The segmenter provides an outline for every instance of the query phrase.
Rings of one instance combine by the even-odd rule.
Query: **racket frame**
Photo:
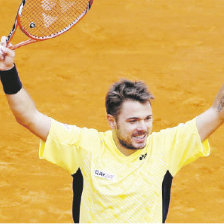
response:
[[[93,0],[89,0],[89,3],[85,11],[83,11],[81,15],[75,20],[67,26],[67,27],[60,31],[55,34],[50,35],[45,37],[37,37],[28,33],[22,26],[20,22],[20,17],[22,14],[22,12],[27,0],[22,0],[22,2],[19,7],[15,20],[13,27],[7,38],[7,46],[9,43],[13,38],[16,31],[19,25],[20,30],[27,36],[31,39],[26,40],[12,46],[9,47],[13,50],[14,50],[20,47],[33,43],[49,39],[55,38],[71,29],[71,28],[79,22],[90,9],[93,3]]]

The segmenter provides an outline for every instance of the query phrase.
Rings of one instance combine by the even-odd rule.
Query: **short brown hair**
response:
[[[114,83],[110,89],[109,90],[106,96],[105,102],[107,114],[110,114],[116,117],[120,112],[121,107],[123,102],[127,100],[134,100],[139,102],[144,103],[148,101],[150,102],[150,99],[154,99],[154,97],[149,91],[146,86],[144,82],[140,81],[135,81],[133,82],[129,80],[121,80],[121,81]]]

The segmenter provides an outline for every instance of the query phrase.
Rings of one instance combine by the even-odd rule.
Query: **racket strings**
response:
[[[20,17],[20,25],[22,30],[29,35],[35,38],[39,39],[57,36],[61,32],[65,31],[73,25],[85,14],[88,9],[89,5],[89,0],[27,0]]]

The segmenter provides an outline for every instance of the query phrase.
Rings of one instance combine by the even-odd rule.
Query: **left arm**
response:
[[[196,117],[196,123],[198,131],[202,141],[203,141],[211,135],[224,121],[224,84],[221,89],[219,91],[212,106],[207,110],[203,113]]]

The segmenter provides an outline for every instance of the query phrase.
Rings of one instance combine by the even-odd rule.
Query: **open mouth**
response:
[[[138,143],[144,143],[146,136],[146,134],[143,135],[133,136],[134,141]]]

